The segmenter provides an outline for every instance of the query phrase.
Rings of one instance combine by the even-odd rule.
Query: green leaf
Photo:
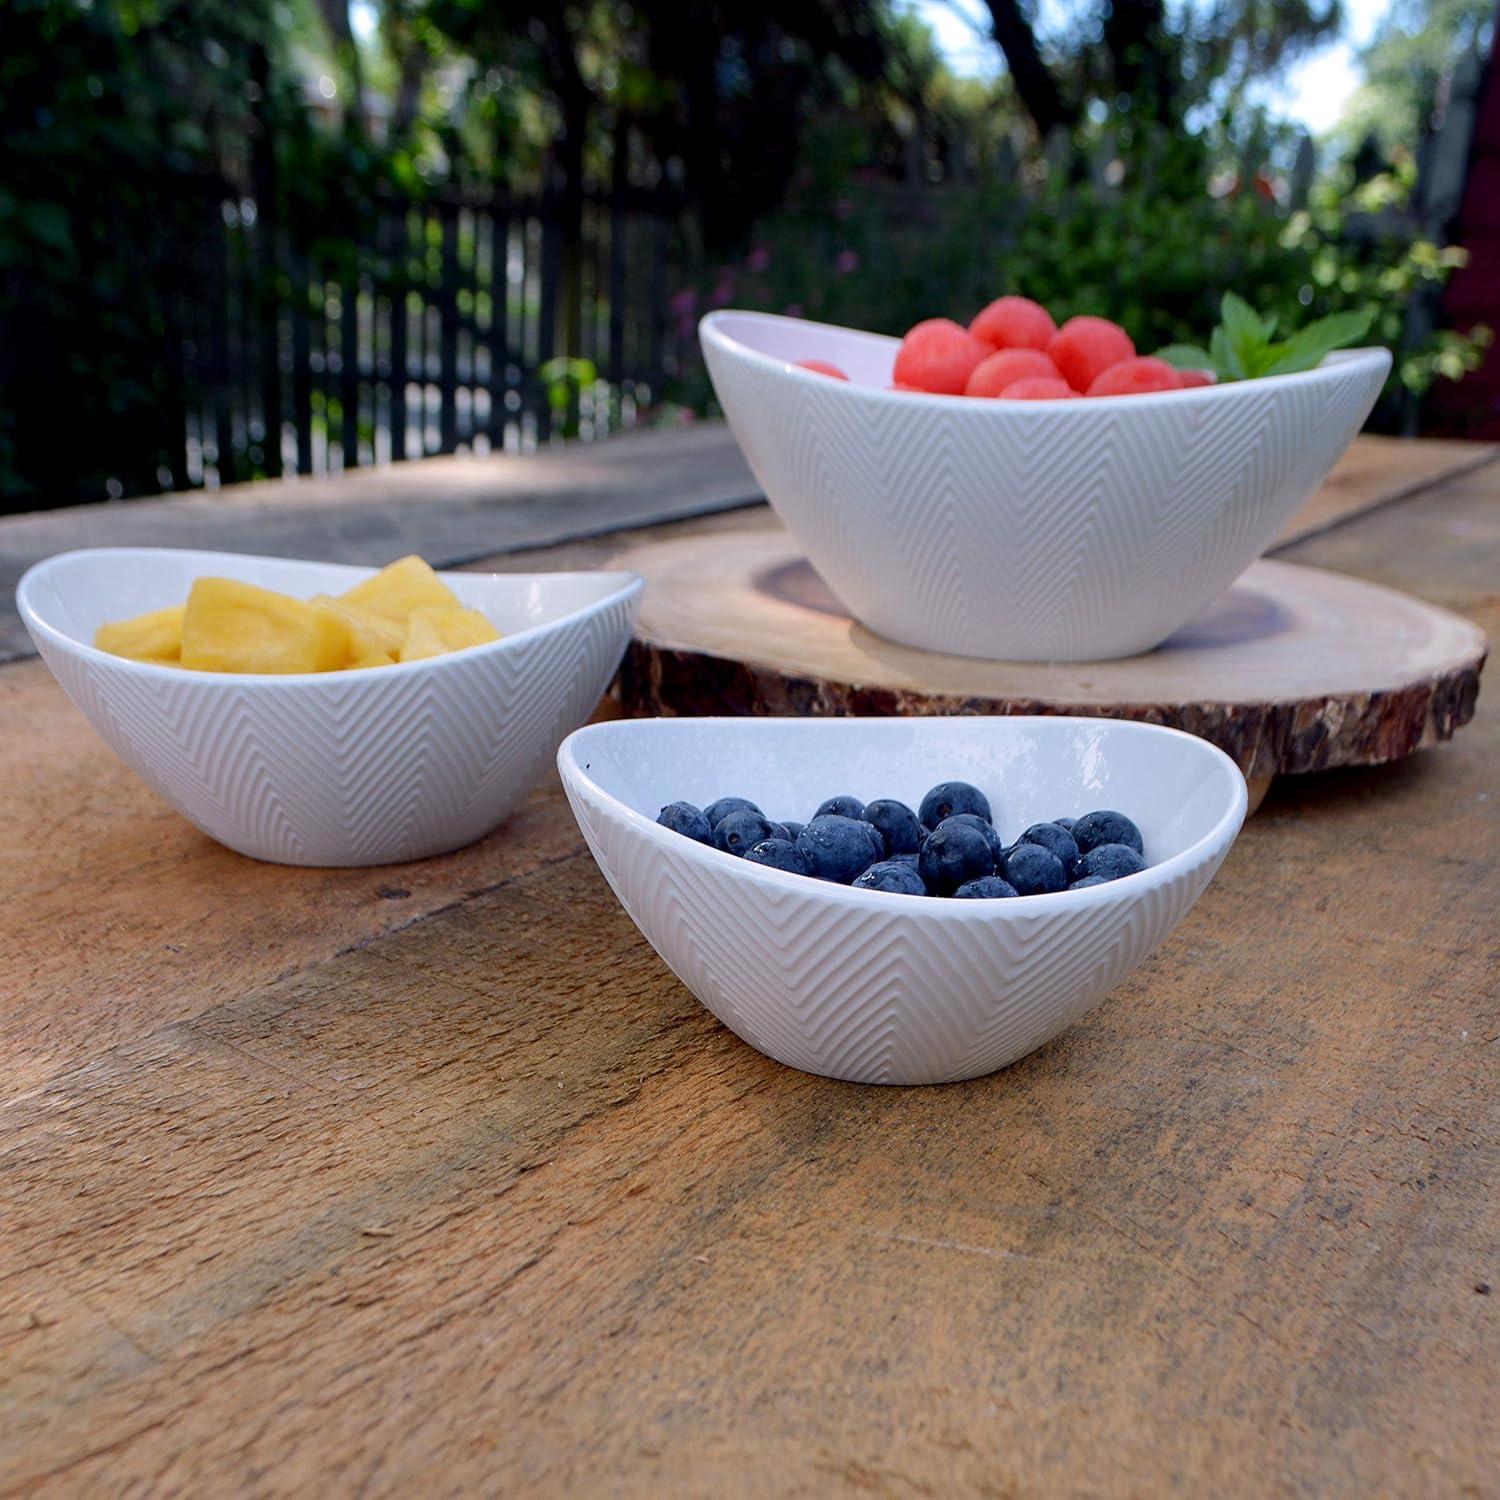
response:
[[[1221,324],[1227,345],[1232,352],[1242,378],[1252,378],[1261,374],[1270,357],[1268,351],[1275,321],[1261,318],[1248,303],[1233,292],[1225,292],[1221,302]]]
[[[1247,373],[1230,343],[1223,326],[1219,325],[1213,331],[1210,342],[1210,351],[1213,367],[1219,380],[1224,381],[1244,379]]]
[[[1197,346],[1174,344],[1156,351],[1155,357],[1180,370],[1213,370],[1215,366],[1213,358],[1208,352]]]
[[[1265,376],[1294,373],[1315,368],[1330,351],[1357,343],[1367,334],[1374,319],[1374,309],[1365,309],[1360,311],[1335,313],[1307,325],[1281,344],[1271,346],[1269,360],[1262,372]]]

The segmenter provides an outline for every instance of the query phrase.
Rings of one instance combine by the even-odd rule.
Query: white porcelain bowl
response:
[[[933,396],[887,390],[898,340],[837,327],[755,313],[719,310],[701,321],[701,342],[720,403],[764,493],[846,607],[870,629],[908,645],[956,654],[1012,660],[1092,660],[1132,655],[1154,648],[1219,595],[1265,549],[1342,454],[1370,412],[1392,363],[1386,349],[1372,348],[1333,354],[1315,372],[1135,397],[1032,402]],[[832,361],[852,377],[845,383],[793,366],[806,357]]]
[[[199,575],[228,576],[298,596],[343,591],[374,569],[189,550],[118,548],[61,553],[29,569],[17,588],[18,609],[39,651],[73,702],[127,765],[206,834],[251,857],[295,865],[363,866],[427,857],[471,843],[501,822],[541,775],[562,737],[586,719],[608,684],[627,644],[643,583],[632,573],[441,574],[463,603],[484,613],[505,638],[434,660],[347,672],[274,676],[203,673],[128,661],[94,649],[90,643],[98,625],[183,601]]]
[[[1050,1039],[1097,1002],[1168,935],[1208,884],[1243,823],[1247,787],[1233,762],[1204,740],[1157,726],[1096,718],[956,717],[886,719],[670,719],[617,721],[586,726],[565,740],[557,756],[563,784],[586,840],[617,897],[655,950],[709,1010],[743,1039],[772,1058],[813,1073],[868,1083],[934,1083],[978,1076],[1002,1067]],[[1149,869],[1114,883],[1055,895],[976,901],[893,895],[834,885],[748,863],[667,830],[654,821],[662,805],[680,799],[702,806],[723,795],[746,795],[772,817],[806,819],[827,795],[894,796],[915,807],[931,785],[953,778],[971,781],[989,794],[998,830],[1009,841],[1032,823],[1104,807],[1124,812],[1142,829]]]

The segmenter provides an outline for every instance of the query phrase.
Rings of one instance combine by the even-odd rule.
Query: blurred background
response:
[[[899,333],[922,316],[968,317],[1002,291],[1121,320],[1144,352],[1170,341],[1205,342],[1226,288],[1292,324],[1340,308],[1372,305],[1397,365],[1374,422],[1382,430],[1500,438],[1500,359],[1484,360],[1500,307],[1500,88],[1493,81],[1494,0],[704,0],[550,0],[0,0],[0,511],[16,511],[467,451],[514,450],[712,413],[694,330],[703,310],[732,303]]]

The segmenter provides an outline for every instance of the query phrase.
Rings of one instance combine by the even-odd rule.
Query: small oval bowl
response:
[[[32,567],[17,585],[17,606],[35,645],[72,701],[125,763],[204,833],[244,855],[285,864],[334,867],[386,864],[438,855],[471,842],[498,826],[543,773],[561,738],[591,713],[624,655],[643,585],[634,573],[440,574],[462,603],[487,615],[504,639],[431,660],[326,674],[262,675],[195,672],[121,659],[91,646],[98,625],[184,601],[194,579],[208,574],[231,577],[300,597],[344,591],[375,569],[194,550],[110,548],[61,553]]]
[[[1167,936],[1205,889],[1240,829],[1247,806],[1246,783],[1231,759],[1205,741],[1156,725],[1099,719],[1020,717],[661,719],[598,723],[576,731],[559,747],[558,766],[573,811],[601,870],[637,927],[678,977],[716,1017],[759,1052],[804,1071],[863,1083],[916,1084],[955,1081],[993,1072],[1043,1044],[1097,1003]],[[702,806],[723,795],[746,795],[772,818],[806,818],[830,794],[900,798],[914,808],[931,785],[952,778],[970,780],[990,795],[998,829],[1008,842],[1033,823],[1104,807],[1123,811],[1140,825],[1150,867],[1114,883],[1055,895],[980,901],[892,895],[844,887],[758,866],[677,835],[654,822],[662,805],[681,799]]]
[[[1390,352],[1377,347],[1336,353],[1307,373],[1139,396],[1033,402],[936,396],[888,390],[898,340],[849,329],[764,314],[725,310],[706,315],[699,328],[706,362],[722,407],[760,485],[813,564],[855,617],[880,635],[923,649],[994,659],[1075,661],[1124,657],[1150,650],[1198,614],[1264,551],[1349,445],[1371,410],[1391,366]],[[795,367],[807,357],[831,361],[852,377],[847,383]]]

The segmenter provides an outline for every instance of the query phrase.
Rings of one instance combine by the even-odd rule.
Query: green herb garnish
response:
[[[1208,351],[1191,345],[1172,345],[1157,351],[1157,356],[1177,369],[1212,370],[1220,382],[1294,373],[1315,368],[1330,351],[1357,343],[1366,335],[1374,319],[1374,309],[1336,313],[1314,321],[1282,341],[1274,341],[1277,319],[1263,317],[1234,292],[1225,292],[1221,304],[1221,322],[1212,333]]]

